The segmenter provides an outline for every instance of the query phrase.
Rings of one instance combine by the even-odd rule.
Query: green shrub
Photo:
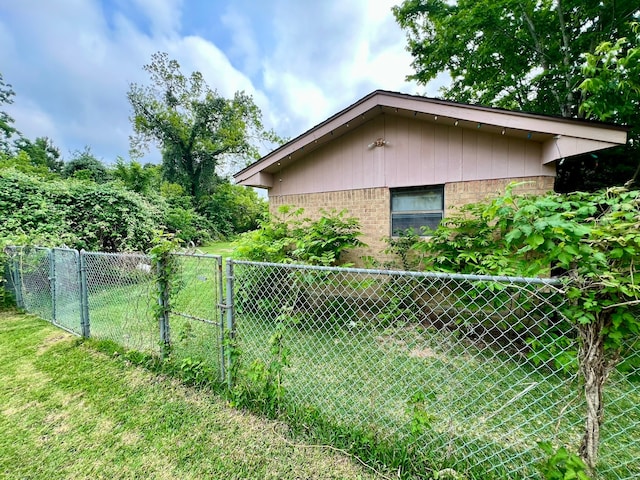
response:
[[[305,209],[295,209],[286,205],[279,208],[278,215],[274,215],[269,221],[262,222],[259,229],[242,235],[237,242],[235,251],[238,258],[256,261],[277,262],[291,262],[318,265],[339,265],[341,254],[346,250],[365,245],[359,239],[359,222],[357,218],[347,216],[347,211],[331,211],[321,210],[322,217],[316,220],[301,217]]]
[[[218,237],[216,229],[208,219],[201,215],[191,208],[185,208],[177,206],[168,206],[165,213],[164,220],[167,232],[176,234],[174,235],[186,244],[191,243],[198,245]]]
[[[249,187],[231,184],[227,182],[222,182],[216,186],[214,193],[203,198],[199,202],[198,211],[208,219],[222,235],[228,237],[259,228],[261,222],[266,218],[268,210],[267,202],[258,196],[255,190]]]
[[[26,242],[43,245],[64,245],[80,249],[110,251],[142,251],[148,249],[155,232],[163,227],[161,208],[139,195],[111,183],[102,184],[73,180],[46,179],[10,169],[0,171],[0,216],[4,220],[0,226],[0,236],[5,237],[21,235]]]

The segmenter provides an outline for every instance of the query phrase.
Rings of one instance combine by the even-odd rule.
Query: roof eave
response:
[[[531,138],[533,134],[540,134],[546,137],[542,143],[552,145],[549,140],[552,135],[555,140],[562,138],[566,145],[566,139],[584,139],[597,150],[626,143],[628,128],[615,125],[512,111],[474,105],[459,104],[454,102],[379,90],[376,90],[353,104],[273,151],[234,175],[238,183],[248,185],[257,174],[272,165],[292,162],[299,156],[330,141],[335,137],[345,134],[352,128],[384,112],[416,116],[423,119],[469,128],[477,123],[478,129],[482,126],[492,126],[505,134],[514,135],[518,134]],[[542,163],[548,163],[559,158],[550,146]]]

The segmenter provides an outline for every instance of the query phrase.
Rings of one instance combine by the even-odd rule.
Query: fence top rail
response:
[[[7,245],[4,250],[11,251],[22,251],[30,249],[44,251],[49,251],[53,250],[80,253],[97,256],[112,256],[135,258],[140,258],[149,259],[150,255],[138,252],[105,252],[87,251],[83,250],[79,251],[75,249],[67,247],[51,247],[12,245]],[[221,261],[223,256],[203,253],[177,252],[172,252],[171,255],[190,257],[206,258],[215,259]]]
[[[179,252],[178,252],[172,252],[171,255],[180,256],[190,257],[205,258],[209,258],[218,260],[222,260],[222,256],[221,255],[217,255],[202,253]]]
[[[505,283],[537,284],[551,286],[561,286],[562,284],[558,279],[548,278],[508,276],[483,275],[467,274],[458,274],[435,272],[423,272],[392,270],[340,267],[320,266],[297,264],[233,260],[229,258],[227,261],[233,264],[260,266],[267,266],[295,270],[306,270],[349,273],[374,275],[397,276],[406,276],[420,278],[431,278],[455,280],[498,282]]]
[[[84,249],[79,252],[83,255],[97,256],[110,257],[118,257],[135,258],[143,260],[150,260],[151,257],[148,255],[143,253],[113,252],[103,252],[85,251]]]

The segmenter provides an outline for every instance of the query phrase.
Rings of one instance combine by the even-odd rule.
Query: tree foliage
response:
[[[110,175],[104,164],[94,156],[89,147],[85,147],[83,150],[74,152],[71,159],[64,165],[62,173],[64,178],[74,178],[86,180],[90,180],[96,182],[104,182],[110,180]]]
[[[261,221],[267,217],[268,209],[267,201],[261,199],[253,188],[233,184],[225,181],[218,184],[214,192],[201,200],[199,209],[217,228],[222,235],[228,236],[253,230],[258,228]]]
[[[51,173],[47,167],[43,165],[35,164],[29,154],[24,151],[19,151],[15,154],[0,152],[0,170],[6,170],[11,169],[41,177],[46,177],[51,175]]]
[[[54,144],[52,140],[47,137],[37,137],[34,142],[24,137],[19,137],[14,143],[15,149],[19,152],[23,152],[27,154],[32,165],[36,167],[45,167],[49,172],[61,174],[63,169],[64,163],[61,157],[60,151]]]
[[[590,117],[606,121],[614,121],[618,123],[628,125],[640,117],[640,24],[634,22],[631,26],[633,33],[629,32],[629,37],[623,37],[613,41],[605,41],[598,45],[593,53],[589,52],[585,53],[585,62],[582,68],[585,78],[579,86],[585,97],[580,109]]]
[[[633,33],[613,41],[605,41],[598,45],[593,53],[586,53],[582,70],[585,78],[579,86],[584,100],[579,108],[589,118],[614,122],[630,127],[630,144],[637,166],[633,175],[629,177],[633,183],[637,181],[640,170],[640,24],[634,22],[631,26]]]
[[[148,164],[143,165],[134,160],[126,162],[120,157],[118,157],[115,165],[111,171],[111,175],[122,183],[128,189],[144,195],[148,195],[155,191],[159,190],[160,184],[161,169],[158,165]]]
[[[14,123],[14,119],[9,114],[2,110],[0,110],[0,152],[6,152],[9,150],[10,140],[13,134],[18,131],[11,125]],[[10,84],[5,83],[2,73],[0,71],[0,109],[4,105],[13,104],[13,97],[15,94]]]
[[[231,100],[224,98],[206,84],[202,74],[196,71],[188,75],[182,73],[178,62],[169,58],[166,53],[157,53],[152,56],[151,63],[143,67],[150,76],[151,86],[132,84],[128,93],[128,98],[132,108],[132,121],[135,135],[131,137],[132,152],[139,154],[151,143],[157,144],[162,151],[163,173],[166,180],[182,185],[187,193],[197,199],[212,192],[217,180],[216,170],[225,158],[234,157],[253,159],[258,156],[257,147],[251,142],[261,140],[273,140],[274,136],[264,130],[261,120],[261,113],[250,96],[243,92],[237,92]]]
[[[443,72],[448,72],[452,79],[451,85],[442,90],[444,97],[453,100],[569,117],[577,115],[581,99],[578,87],[583,79],[581,70],[582,54],[593,51],[601,42],[630,35],[629,21],[640,14],[640,9],[636,0],[589,2],[581,0],[538,1],[502,0],[460,0],[453,2],[442,0],[407,0],[393,9],[397,20],[408,36],[408,48],[414,57],[413,65],[416,71],[412,78],[424,84]]]

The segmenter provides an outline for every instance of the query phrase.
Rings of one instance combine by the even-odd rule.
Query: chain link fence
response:
[[[576,332],[558,315],[565,298],[553,280],[327,268],[233,261],[236,337],[243,368],[272,364],[275,355],[284,353],[286,367],[279,373],[286,401],[317,413],[334,424],[350,426],[389,443],[400,442],[435,465],[448,466],[468,478],[541,478],[537,466],[546,456],[537,443],[543,440],[576,448],[583,432],[585,408],[576,372]],[[636,373],[614,374],[608,389],[607,410],[598,474],[600,479],[640,479],[640,390]]]
[[[256,379],[256,368],[269,369],[277,365],[283,403],[316,415],[332,425],[358,431],[384,442],[408,446],[407,451],[430,464],[452,469],[466,479],[497,478],[522,479],[541,478],[537,466],[546,456],[537,443],[544,440],[575,451],[584,429],[585,406],[576,367],[576,332],[558,313],[566,299],[554,280],[384,271],[228,261],[225,276],[220,256],[172,254],[176,269],[167,307],[168,323],[163,326],[158,314],[159,284],[150,256],[135,254],[111,254],[55,249],[9,247],[8,280],[20,307],[79,335],[112,340],[130,349],[160,354],[166,330],[174,358],[202,362],[220,374],[220,379],[247,385]],[[623,480],[640,478],[640,362],[637,345],[624,371],[615,371],[608,380],[597,478]],[[225,350],[228,334],[232,334],[235,351]]]
[[[8,247],[7,286],[16,299],[18,306],[74,334],[104,340],[110,340],[128,349],[155,354],[162,354],[163,340],[156,307],[160,297],[156,273],[152,267],[151,257],[143,254],[89,252],[58,248],[38,248]],[[206,255],[172,254],[177,266],[166,328],[172,356],[177,359],[189,358],[206,364],[219,372],[220,379],[225,378],[221,361],[221,318],[220,310],[222,261],[220,257]]]
[[[149,257],[141,254],[124,254],[89,252],[82,252],[82,271],[86,279],[87,307],[89,320],[90,336],[98,339],[111,340],[127,348],[145,352],[160,353],[160,345],[159,326],[152,307],[157,301],[157,288]]]

